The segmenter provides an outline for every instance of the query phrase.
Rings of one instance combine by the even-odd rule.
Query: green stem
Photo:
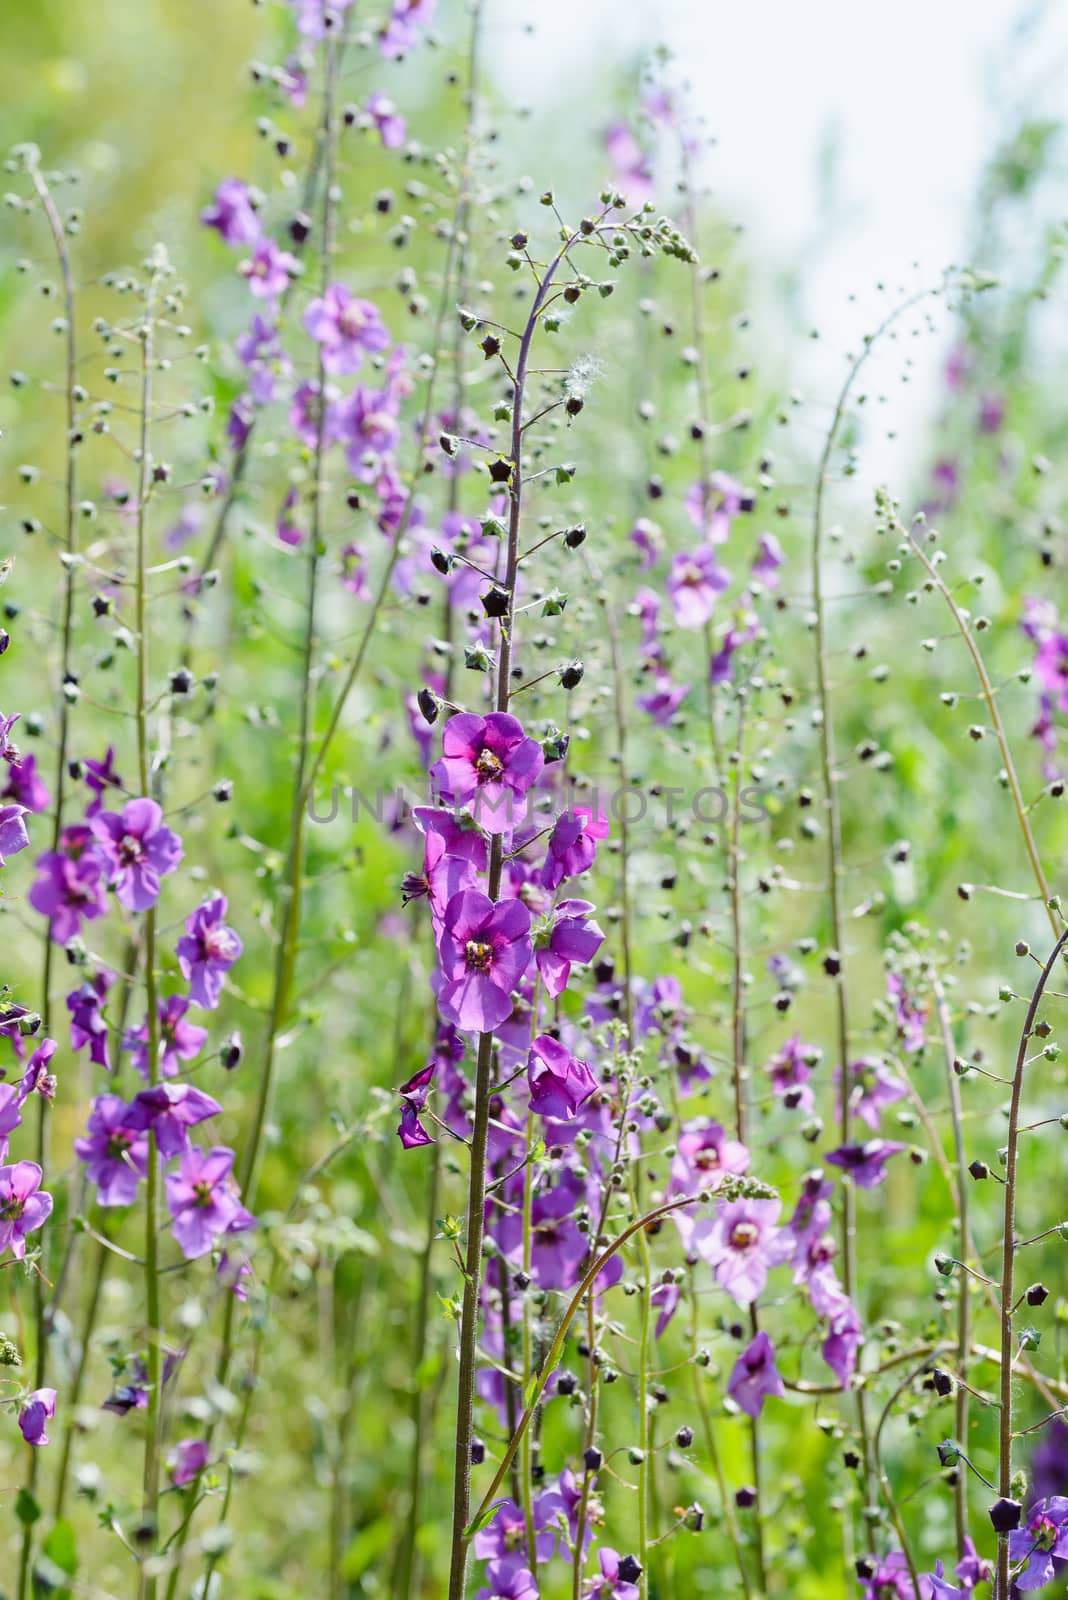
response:
[[[1010,1099],[1004,1188],[1004,1209],[1000,1303],[1000,1392],[998,1493],[1003,1498],[1011,1498],[1013,1470],[1014,1281],[1016,1248],[1016,1211],[1020,1112],[1028,1047],[1045,990],[1062,949],[1068,944],[1068,927],[1060,934],[1043,968],[1029,1002],[1018,1048]],[[1008,1533],[998,1535],[997,1572],[994,1600],[1010,1600],[1010,1563]]]
[[[155,1600],[157,1584],[150,1565],[158,1547],[161,1390],[161,1333],[158,1228],[160,1157],[154,1130],[147,1137],[144,1268],[147,1344],[146,1371],[147,1405],[142,1500],[144,1543],[138,1590],[141,1600]],[[139,791],[144,798],[150,795],[148,712],[148,635],[146,611],[147,520],[152,481],[149,448],[149,433],[154,357],[154,310],[156,275],[155,269],[148,285],[145,315],[141,330],[141,370],[139,464],[136,540],[135,632],[137,636],[136,715]],[[159,1083],[159,1026],[156,983],[156,914],[154,906],[144,916],[144,960],[148,1080],[151,1087]]]

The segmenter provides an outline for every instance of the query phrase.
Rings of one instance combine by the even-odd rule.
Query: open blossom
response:
[[[1068,635],[1056,627],[1041,638],[1035,658],[1034,667],[1040,685],[1054,710],[1063,714],[1068,712]]]
[[[667,673],[660,673],[655,677],[655,690],[637,697],[637,705],[650,716],[657,725],[666,725],[676,713],[689,692],[689,685],[676,683]]]
[[[710,474],[706,482],[695,483],[686,496],[686,509],[694,526],[704,533],[713,545],[725,542],[729,536],[732,521],[737,515],[751,511],[755,502],[753,494],[727,473],[719,471]]]
[[[1021,1591],[1031,1591],[1042,1587],[1051,1581],[1055,1573],[1054,1560],[1068,1560],[1068,1496],[1054,1495],[1038,1502],[1030,1509],[1025,1524],[1009,1534],[1009,1554],[1013,1563],[1025,1563],[1014,1579],[1016,1588]]]
[[[545,760],[539,743],[526,735],[520,720],[508,714],[495,712],[483,717],[473,713],[460,713],[450,718],[443,730],[441,759],[430,769],[445,798],[456,805],[470,806],[477,821],[489,833],[503,833],[521,822],[526,812],[525,794],[540,775]]]
[[[385,148],[397,148],[404,144],[406,136],[406,123],[391,99],[381,91],[376,91],[369,97],[364,110],[377,130]]]
[[[288,289],[291,278],[300,274],[300,264],[295,256],[279,247],[272,238],[263,237],[256,241],[250,256],[240,263],[238,270],[247,281],[250,292],[257,298],[274,301]]]
[[[139,1181],[146,1174],[149,1145],[143,1122],[134,1117],[132,1110],[117,1094],[104,1094],[94,1099],[85,1136],[74,1141],[75,1154],[87,1165],[87,1177],[97,1187],[99,1204],[104,1207],[132,1205],[136,1199]]]
[[[9,1146],[10,1134],[22,1123],[21,1102],[17,1087],[10,1083],[0,1083],[0,1161],[6,1160]]]
[[[0,1257],[10,1248],[15,1259],[24,1260],[26,1252],[26,1236],[42,1226],[52,1212],[53,1202],[51,1194],[39,1190],[43,1175],[41,1167],[35,1162],[24,1160],[11,1165],[0,1166]]]
[[[90,1061],[110,1072],[109,1029],[102,1011],[108,992],[115,980],[113,974],[103,969],[67,997],[66,1002],[70,1015],[70,1046],[76,1053],[88,1045],[90,1050]]]
[[[215,1147],[206,1152],[194,1144],[182,1154],[178,1170],[165,1175],[166,1195],[175,1238],[187,1259],[195,1259],[210,1251],[216,1239],[226,1234],[240,1232],[255,1226],[255,1219],[241,1204],[238,1188],[232,1176],[234,1152],[226,1147]]]
[[[475,1536],[473,1545],[474,1555],[481,1560],[500,1560],[524,1551],[526,1547],[526,1533],[524,1512],[512,1499],[506,1499],[497,1506],[492,1521]],[[541,1563],[551,1560],[556,1548],[558,1516],[567,1509],[563,1496],[556,1489],[547,1489],[534,1498],[532,1507],[537,1560]]]
[[[51,1442],[46,1430],[48,1421],[55,1417],[57,1394],[54,1388],[41,1388],[31,1392],[21,1406],[18,1415],[18,1426],[26,1442],[33,1446],[46,1446]]]
[[[587,1580],[582,1589],[583,1600],[640,1600],[640,1593],[637,1583],[630,1581],[630,1577],[640,1577],[641,1568],[633,1557],[621,1557],[613,1548],[601,1547],[597,1552],[601,1575]]]
[[[436,10],[437,0],[393,0],[392,12],[380,37],[380,48],[382,55],[388,59],[395,59],[410,50],[418,41],[420,30],[428,26]]]
[[[213,1009],[218,1006],[224,975],[242,954],[241,939],[224,921],[227,911],[226,896],[217,895],[197,908],[186,921],[186,936],[179,940],[176,951],[183,977],[190,983],[190,1000],[205,1009]]]
[[[446,907],[438,947],[443,981],[437,998],[442,1017],[465,1031],[489,1031],[504,1022],[513,1011],[512,993],[528,968],[533,953],[530,937],[530,912],[520,901],[512,900],[495,905],[486,895],[474,889],[455,894]]]
[[[595,1092],[597,1084],[587,1062],[575,1058],[561,1042],[550,1035],[542,1034],[532,1041],[528,1060],[527,1073],[531,1109],[540,1115],[561,1120],[572,1120],[581,1105]]]
[[[785,1099],[789,1106],[800,1109],[806,1113],[812,1110],[814,1105],[814,1094],[808,1081],[811,1076],[814,1058],[819,1054],[803,1042],[800,1034],[794,1034],[773,1057],[767,1066],[774,1091]]]
[[[162,1083],[138,1092],[129,1108],[127,1125],[153,1131],[161,1157],[167,1158],[184,1153],[190,1146],[188,1129],[221,1113],[222,1108],[218,1101],[190,1083]]]
[[[727,1386],[727,1393],[743,1411],[752,1417],[758,1416],[767,1397],[782,1397],[785,1393],[784,1384],[776,1366],[774,1345],[766,1332],[761,1329],[738,1357]]]
[[[208,1036],[207,1030],[185,1020],[191,1002],[184,995],[173,995],[158,1002],[158,1033],[157,1040],[160,1070],[165,1077],[173,1077],[178,1073],[181,1061],[194,1059],[203,1048]],[[123,1048],[132,1051],[132,1064],[142,1077],[149,1078],[148,1031],[147,1020],[138,1027],[128,1029],[123,1042]]]
[[[83,921],[90,921],[105,915],[108,909],[105,888],[105,864],[92,828],[80,824],[65,828],[60,835],[58,850],[41,855],[35,864],[39,875],[29,892],[28,899],[33,908],[50,920],[50,937],[57,943],[66,944],[78,935]]]
[[[718,564],[713,550],[709,547],[703,547],[691,553],[681,552],[674,558],[667,580],[667,592],[673,604],[676,620],[680,627],[693,628],[701,627],[711,619],[717,596],[730,586],[730,573]]]
[[[865,1121],[874,1133],[878,1131],[882,1110],[906,1097],[908,1090],[906,1084],[889,1071],[879,1059],[860,1059],[850,1064],[849,1075],[853,1086],[850,1093],[850,1108],[853,1114]]]
[[[160,879],[176,869],[184,854],[180,838],[163,823],[161,809],[155,801],[146,798],[129,801],[121,813],[101,812],[93,819],[92,830],[110,870],[110,881],[116,886],[119,900],[131,911],[144,912],[155,904],[160,893]]]
[[[426,1106],[429,1089],[435,1074],[437,1063],[433,1057],[426,1066],[420,1069],[402,1085],[398,1091],[402,1099],[401,1118],[397,1131],[402,1147],[406,1149],[416,1148],[434,1143],[432,1136],[428,1133],[419,1119]]]
[[[178,1442],[168,1457],[168,1464],[175,1486],[181,1487],[193,1481],[207,1467],[209,1456],[209,1447],[205,1440],[185,1439]]]
[[[744,1200],[721,1203],[714,1217],[698,1219],[692,1230],[692,1247],[712,1268],[717,1282],[742,1306],[751,1304],[763,1293],[769,1269],[787,1258],[791,1246],[775,1229],[782,1205],[778,1199]]]
[[[903,1050],[910,1053],[922,1050],[924,1043],[924,1032],[927,1014],[927,1006],[916,1003],[908,992],[903,979],[897,973],[889,973],[887,977],[887,994],[893,1006],[894,1017]]]
[[[28,847],[30,840],[23,818],[30,813],[24,805],[11,803],[0,805],[0,867],[4,864],[7,857],[15,854]]]
[[[585,965],[592,961],[604,940],[604,935],[600,927],[588,914],[594,910],[592,903],[577,899],[559,901],[552,914],[547,933],[540,929],[535,942],[537,968],[548,995],[554,999],[567,987],[573,964]]]
[[[643,150],[631,128],[625,122],[615,122],[606,130],[604,138],[606,152],[612,165],[614,182],[622,191],[632,207],[640,206],[651,197],[653,190],[651,161]]]
[[[608,837],[610,829],[608,819],[603,813],[595,814],[587,808],[577,807],[562,814],[557,820],[549,837],[546,857],[541,874],[542,887],[554,891],[564,879],[577,876],[592,866],[596,856],[598,843]]]
[[[827,1160],[849,1174],[858,1187],[871,1188],[880,1185],[886,1178],[886,1163],[891,1156],[901,1152],[906,1148],[905,1144],[876,1138],[861,1144],[851,1144],[843,1145],[827,1154]]]
[[[674,1194],[692,1194],[704,1189],[715,1190],[728,1174],[741,1175],[748,1169],[750,1153],[742,1143],[728,1137],[720,1123],[705,1118],[684,1123],[676,1143],[675,1153],[672,1158],[670,1192]]]
[[[486,1571],[486,1584],[477,1593],[476,1600],[538,1600],[540,1591],[534,1578],[520,1554],[510,1554],[490,1562]]]
[[[9,763],[6,787],[0,793],[0,801],[23,806],[27,812],[38,813],[47,809],[50,802],[50,793],[37,772],[36,759],[31,753]]]
[[[763,533],[760,538],[756,555],[751,567],[751,574],[753,578],[760,580],[769,592],[775,591],[779,585],[778,571],[786,562],[780,543],[772,533]]]
[[[865,1582],[862,1600],[930,1600],[930,1594],[921,1581],[921,1594],[917,1597],[905,1554],[900,1551],[894,1551],[878,1562],[873,1573]]]
[[[355,373],[366,355],[380,353],[389,347],[390,337],[378,309],[372,302],[354,297],[344,285],[337,283],[328,286],[323,296],[312,299],[303,315],[306,332],[321,346],[323,365],[326,371],[337,376]]]
[[[247,185],[238,178],[223,179],[217,187],[213,201],[201,213],[200,220],[204,226],[216,229],[227,244],[252,243],[260,237],[262,231],[260,221],[253,206]]]

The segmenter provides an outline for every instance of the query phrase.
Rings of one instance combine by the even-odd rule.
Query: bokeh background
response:
[[[968,949],[964,999],[974,1008],[971,1041],[997,1053],[1012,1035],[995,1002],[1015,937],[1044,938],[1041,914],[988,895],[961,902],[960,881],[1029,887],[1000,799],[991,744],[972,749],[966,704],[951,713],[938,694],[974,691],[957,646],[920,647],[951,632],[945,615],[872,600],[888,555],[871,541],[872,488],[885,480],[908,511],[934,502],[960,574],[983,578],[981,604],[994,620],[988,647],[1031,796],[1042,792],[1033,685],[1013,679],[1030,655],[1018,626],[1025,595],[1060,592],[1064,558],[1065,322],[1059,288],[1068,195],[1061,110],[1068,28],[1058,5],[908,1],[883,14],[847,3],[716,5],[490,1],[486,35],[486,91],[500,135],[493,161],[510,179],[486,233],[527,210],[520,175],[577,209],[606,176],[605,130],[632,113],[643,68],[659,60],[715,142],[700,158],[702,258],[723,266],[725,290],[710,341],[718,405],[753,409],[754,428],[725,439],[722,465],[754,479],[766,449],[778,457],[768,510],[793,562],[804,567],[811,474],[848,352],[895,298],[965,262],[997,274],[1001,286],[958,310],[912,320],[874,363],[854,471],[835,486],[837,586],[869,591],[845,616],[837,652],[844,751],[872,740],[894,760],[894,786],[846,789],[846,851],[878,865],[897,838],[912,842],[911,861],[892,873],[890,898],[856,932],[865,1004],[882,993],[881,941],[916,917]],[[330,980],[305,1006],[285,1071],[264,1181],[267,1205],[281,1210],[336,1128],[364,1115],[374,1126],[309,1199],[278,1257],[282,1308],[266,1348],[264,1389],[250,1443],[256,1482],[235,1500],[234,1594],[288,1600],[328,1574],[333,1593],[386,1596],[404,1487],[410,1319],[424,1208],[422,1168],[396,1151],[390,1095],[425,1034],[426,959],[393,915],[411,842],[342,822],[311,840],[317,940],[310,959]],[[227,0],[6,0],[0,61],[0,145],[35,140],[49,165],[82,170],[79,270],[92,309],[95,279],[164,240],[190,287],[191,322],[222,347],[242,325],[241,289],[197,215],[223,174],[286,185],[257,130],[249,61],[282,57],[291,29],[285,7]],[[269,495],[245,508],[234,544],[231,599],[212,614],[203,649],[226,664],[219,721],[180,783],[190,795],[223,773],[240,778],[237,832],[212,819],[193,837],[205,880],[248,885],[240,899],[247,956],[230,1021],[253,1031],[269,990],[270,888],[284,834],[288,750],[271,715],[291,715],[291,661],[273,646],[287,603]],[[611,401],[592,413],[593,505],[602,507],[605,537],[620,542],[655,470],[681,493],[686,464],[660,458],[658,430],[635,427],[636,405],[654,389],[666,429],[685,426],[687,373],[656,342],[685,299],[677,280],[656,271],[657,322],[641,321],[635,285],[621,293],[604,369]],[[794,1433],[786,1418],[768,1427],[769,1449],[793,1452],[780,1510],[783,1592],[807,1600],[840,1592],[840,1537],[828,1496],[844,1490],[832,1428]],[[372,681],[359,695],[330,775],[342,782],[414,776],[414,754],[399,747],[398,705],[416,670],[403,614],[390,619]],[[384,86],[428,149],[455,136],[459,8],[442,0],[435,44],[399,67],[360,60],[345,87],[354,100]],[[55,407],[46,393],[0,389],[3,542],[47,630],[51,567],[19,529],[19,462],[55,462]],[[938,1175],[901,1173],[889,1185],[872,1310],[890,1322],[913,1308],[895,1300],[897,1282],[945,1241],[946,1203]],[[640,958],[646,976],[677,959],[704,996],[709,1037],[721,1023],[717,974],[675,951],[676,908],[659,892],[677,846],[657,839],[637,866],[652,911]],[[26,310],[35,279],[13,270],[26,245],[14,226],[3,240],[0,327],[5,367],[45,375],[48,316]],[[391,284],[396,268],[383,230],[347,236],[348,259],[369,283]],[[928,1432],[903,1424],[895,1446],[901,1478],[918,1495],[933,1476]],[[678,1556],[674,1592],[723,1593],[716,1554],[694,1543]],[[444,1472],[432,1470],[422,1547],[426,1572],[439,1568],[447,1524]],[[123,1571],[105,1534],[89,1528],[82,1558],[99,1594],[122,1593]],[[87,1406],[78,1463],[114,1462],[122,1437]],[[11,703],[48,712],[47,688],[36,662],[11,660]],[[370,145],[351,177],[363,196],[404,177]],[[117,1278],[106,1288],[103,1333],[119,1342],[137,1304]],[[915,1518],[931,1558],[946,1546],[947,1502],[934,1496]],[[31,983],[37,959],[16,907],[7,920],[14,973]],[[683,875],[687,909],[699,908],[715,877],[695,861]],[[1045,806],[1039,817],[1050,862],[1063,860],[1065,827]],[[826,1030],[826,998],[818,988],[799,1003],[798,1026]],[[221,409],[234,394],[233,363],[223,353],[209,380]],[[673,758],[639,734],[649,778],[671,779]],[[996,391],[1005,419],[993,436],[976,428],[977,406]],[[780,941],[810,930],[810,912],[787,907],[773,933]],[[976,1113],[976,1137],[997,1140],[999,1113],[993,1096]],[[439,1340],[421,1380],[441,1391],[450,1371]],[[803,730],[783,769],[799,782],[813,749]],[[946,362],[963,348],[970,374],[962,392],[946,386]],[[788,621],[796,662],[807,660],[802,612]],[[180,641],[162,621],[156,659],[167,666]],[[227,1084],[226,1109],[239,1128],[245,1089]],[[744,1475],[742,1443],[725,1444],[728,1474]],[[889,693],[872,687],[871,660],[893,669]],[[78,1131],[75,1107],[57,1112],[59,1138]],[[675,168],[668,148],[660,152],[670,210]],[[977,1412],[975,1448],[990,1447],[990,1420]],[[274,566],[266,595],[258,587],[268,546]],[[849,647],[862,637],[870,660],[858,666]],[[957,488],[940,500],[951,461]],[[1060,1364],[1061,1315],[1050,1360]],[[317,1347],[304,1314],[315,1304]]]

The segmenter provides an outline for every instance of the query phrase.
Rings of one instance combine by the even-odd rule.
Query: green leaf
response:
[[[43,1552],[55,1566],[68,1576],[73,1577],[77,1570],[76,1544],[74,1530],[70,1522],[61,1519],[54,1526],[43,1543]]]
[[[31,1526],[41,1517],[41,1509],[33,1494],[23,1486],[19,1491],[16,1501],[15,1508],[16,1517],[27,1527]]]

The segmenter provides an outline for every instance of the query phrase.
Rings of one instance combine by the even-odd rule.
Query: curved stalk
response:
[[[1020,1038],[1012,1084],[1009,1114],[1004,1189],[1004,1224],[1000,1289],[1000,1395],[998,1492],[1003,1499],[1011,1496],[1013,1469],[1014,1279],[1017,1242],[1015,1234],[1020,1113],[1028,1044],[1032,1037],[1039,1006],[1056,963],[1068,940],[1067,926],[1060,934],[1047,959],[1031,996]],[[1008,1600],[1011,1592],[1008,1533],[998,1535],[997,1574],[994,1600]]]

